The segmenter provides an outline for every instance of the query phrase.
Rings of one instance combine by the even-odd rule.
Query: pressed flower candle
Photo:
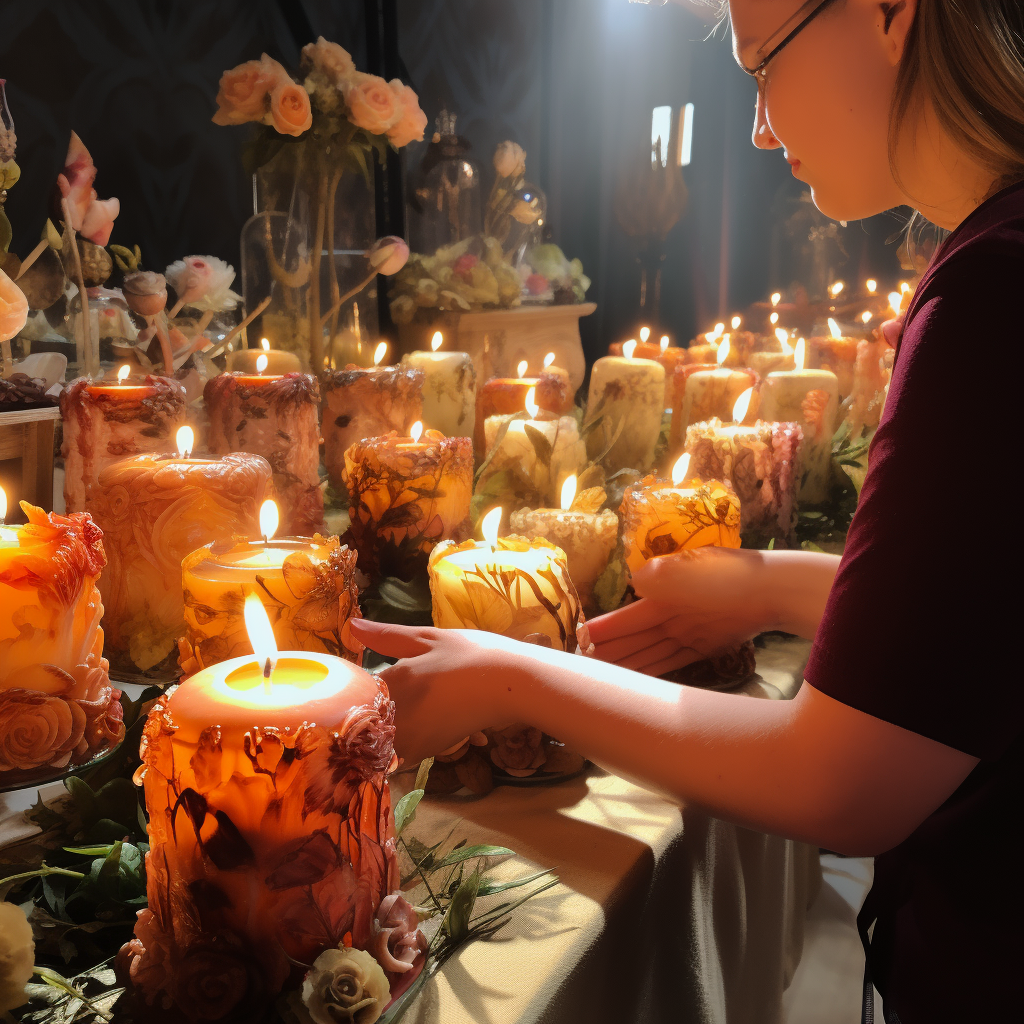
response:
[[[464,352],[441,351],[443,336],[439,330],[432,336],[432,351],[415,351],[404,356],[402,366],[423,372],[423,422],[428,429],[436,430],[446,436],[469,436],[474,428],[476,403],[476,373],[471,356]]]
[[[103,632],[99,625],[103,610],[96,583],[105,561],[101,532],[86,513],[58,516],[22,502],[27,525],[2,526],[6,512],[6,496],[0,488],[0,785],[8,772],[25,772],[82,763],[98,752],[119,744],[124,734],[118,691],[110,686],[106,661],[102,656]]]
[[[717,364],[714,368],[698,369],[688,373],[684,371],[678,396],[678,403],[673,409],[673,419],[672,432],[677,442],[685,437],[687,427],[693,423],[714,418],[728,419],[737,400],[741,394],[756,383],[756,376],[747,368],[725,368],[732,348],[730,340],[726,336],[717,348]]]
[[[233,453],[217,459],[191,458],[191,428],[179,430],[177,454],[137,456],[108,466],[101,475],[92,497],[93,514],[107,541],[108,564],[99,583],[105,609],[106,656],[119,674],[169,680],[177,676],[177,641],[185,632],[180,566],[186,555],[208,543],[258,535],[258,508],[271,484],[271,467],[263,458],[247,453]]]

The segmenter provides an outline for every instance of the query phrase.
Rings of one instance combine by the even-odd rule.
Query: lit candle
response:
[[[613,473],[624,468],[646,471],[653,464],[655,447],[660,433],[666,398],[666,376],[664,367],[654,360],[633,358],[636,342],[627,342],[623,347],[623,357],[609,356],[598,359],[592,369],[584,426],[592,425],[587,440],[588,455],[593,459],[599,457],[607,473]]]
[[[142,745],[143,763],[135,778],[143,784],[149,814],[147,868],[148,908],[140,914],[135,940],[121,952],[130,959],[133,982],[148,1002],[179,999],[178,1012],[196,1009],[183,1001],[208,957],[246,965],[260,976],[260,998],[274,1000],[289,979],[293,962],[312,963],[323,950],[345,945],[367,950],[374,935],[374,915],[383,898],[398,889],[399,881],[388,774],[394,767],[394,705],[383,682],[347,661],[306,651],[278,651],[261,602],[251,595],[246,610],[254,653],[205,668],[158,701],[147,720]],[[252,981],[240,984],[236,997],[252,996]]]
[[[267,372],[273,374],[297,373],[302,371],[301,361],[295,353],[272,348],[267,338],[261,338],[260,348],[246,348],[231,352],[227,355],[227,368],[229,372],[248,373],[258,373]],[[264,369],[259,369],[259,362],[265,356]]]
[[[718,347],[717,356],[717,366],[713,369],[700,369],[685,375],[677,414],[674,410],[672,433],[677,439],[682,437],[690,424],[715,417],[728,418],[738,397],[756,382],[755,374],[747,368],[726,369],[725,365],[731,349],[731,338],[725,335]]]
[[[733,410],[733,424],[726,424],[717,418],[689,425],[686,432],[685,449],[691,456],[689,475],[704,480],[721,480],[731,487],[739,499],[741,510],[741,537],[748,546],[762,546],[772,540],[787,544],[792,543],[796,519],[796,462],[803,432],[797,423],[758,421],[751,425],[743,425],[753,392],[749,389],[739,397]]]
[[[811,338],[808,347],[806,365],[811,369],[822,369],[830,371],[836,375],[838,382],[840,401],[852,392],[855,359],[858,339],[853,337],[845,336],[834,318],[828,318],[829,336]]]
[[[188,554],[182,564],[185,635],[179,642],[179,658],[184,675],[246,653],[248,640],[241,612],[246,595],[255,594],[263,603],[270,618],[278,644],[286,648],[330,654],[361,665],[363,647],[351,634],[350,619],[360,617],[356,577],[356,553],[341,545],[336,537],[274,538],[277,530],[277,504],[268,498],[260,508],[260,540],[212,543]]]
[[[422,371],[424,376],[423,389],[423,421],[428,429],[434,429],[447,436],[469,436],[474,428],[476,403],[476,372],[470,355],[465,352],[442,352],[443,335],[438,331],[433,334],[430,352],[416,351],[403,356],[402,366]]]
[[[794,366],[794,349],[790,342],[788,332],[782,328],[776,328],[774,334],[779,348],[774,351],[760,351],[751,353],[749,357],[750,367],[759,377],[764,378],[768,373],[778,370],[792,370]]]
[[[21,508],[28,520],[26,525],[6,526],[7,497],[0,487],[0,787],[9,784],[22,773],[83,763],[100,751],[119,744],[124,734],[119,690],[112,689],[102,654],[103,634],[100,624],[103,608],[96,584],[105,561],[100,532],[85,512],[60,517],[22,501]]]
[[[632,344],[632,359],[649,359],[658,362],[664,367],[667,379],[671,376],[676,366],[687,363],[689,356],[688,350],[671,346],[669,337],[665,335],[660,340],[659,345],[649,341],[638,343],[634,340],[624,343],[612,343],[609,347],[609,355],[616,356],[623,356],[625,345]]]
[[[693,364],[715,363],[717,350],[725,331],[725,322],[719,322],[713,330],[697,336],[690,344],[687,350],[687,362]]]
[[[274,489],[282,509],[285,532],[299,537],[323,531],[323,497],[319,474],[319,389],[315,376],[300,373],[271,374],[258,370],[257,374],[225,373],[209,379],[204,390],[204,399],[209,418],[209,449],[219,455],[242,451],[263,456],[274,470]]]
[[[66,510],[70,512],[85,511],[89,506],[89,492],[105,467],[127,456],[166,450],[171,445],[175,431],[186,421],[186,390],[175,380],[157,376],[147,376],[135,382],[119,371],[117,382],[93,383],[85,378],[76,379],[61,395],[60,406],[63,428],[62,454],[65,464],[64,491]]]
[[[452,538],[461,540],[469,535],[474,463],[472,441],[467,437],[448,438],[433,430],[422,432],[422,424],[418,421],[405,437],[393,432],[353,443],[345,454],[351,533],[361,569],[374,579],[382,575],[410,578],[412,574],[423,569],[427,555],[439,541]]]
[[[496,537],[502,511],[497,507],[481,520],[485,541],[447,542],[436,547],[428,560],[433,620],[435,627],[479,629],[571,652],[587,651],[590,645],[580,601],[567,568],[565,552],[544,538]]]
[[[876,294],[878,285],[877,280],[870,278],[865,281],[866,290],[871,296]]]
[[[510,514],[510,525],[513,534],[531,539],[542,538],[552,542],[564,551],[570,576],[585,609],[592,607],[594,585],[607,566],[617,542],[619,521],[614,511],[608,509],[598,510],[605,499],[605,492],[599,488],[590,489],[596,493],[579,495],[588,499],[585,507],[576,507],[578,477],[574,474],[566,478],[561,491],[560,509],[546,508],[533,509],[524,508]]]
[[[829,289],[829,296],[833,299],[837,298],[841,294],[845,287],[845,283],[842,281],[837,281],[831,285]]]
[[[355,442],[384,435],[392,431],[404,434],[414,421],[423,420],[423,370],[411,367],[381,366],[380,362],[386,353],[386,343],[381,342],[374,353],[375,365],[369,368],[360,368],[350,364],[346,369],[325,374],[321,379],[322,409],[322,432],[324,440],[324,458],[331,486],[344,493],[345,451]]]
[[[180,566],[186,555],[208,543],[257,534],[257,509],[271,483],[271,466],[261,457],[248,453],[232,453],[217,459],[191,458],[194,433],[187,425],[178,430],[176,454],[141,455],[112,464],[103,471],[91,495],[92,514],[105,536],[108,562],[99,584],[104,606],[105,653],[118,675],[170,680],[176,676],[177,641],[185,632]]]
[[[684,453],[673,466],[670,483],[650,476],[626,490],[622,505],[624,555],[630,572],[636,572],[648,559],[703,546],[740,547],[740,503],[735,493],[720,480],[688,479],[691,455]]]

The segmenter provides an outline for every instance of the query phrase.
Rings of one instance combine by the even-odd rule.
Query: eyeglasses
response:
[[[750,68],[740,62],[741,69],[757,80],[759,94],[763,96],[768,66],[781,51],[794,39],[820,14],[832,5],[836,0],[808,0],[776,31],[764,42],[754,55],[760,61],[754,68]],[[776,43],[781,36],[781,41]]]

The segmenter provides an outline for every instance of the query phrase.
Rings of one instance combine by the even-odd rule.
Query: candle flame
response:
[[[726,336],[718,347],[716,355],[716,359],[719,366],[723,366],[729,354],[731,344],[729,336]]]
[[[623,354],[627,359],[632,359],[638,342],[635,339],[631,339],[624,343],[622,348]]]
[[[901,311],[903,300],[903,296],[901,292],[893,291],[888,296],[889,303],[894,316],[898,316]]]
[[[269,356],[265,353],[261,353],[256,360],[256,367],[257,373],[262,374],[266,371],[269,363]]]
[[[438,351],[443,343],[443,334],[439,331],[435,331],[431,340],[431,349],[434,353]]]
[[[662,353],[665,353],[670,344],[670,339],[668,335],[663,335],[660,340],[660,349]]]
[[[873,314],[868,309],[861,314],[861,319],[864,324],[868,324],[873,317]]]
[[[577,492],[578,482],[577,474],[571,474],[564,482],[561,489],[560,504],[562,510],[567,511],[571,509],[574,500]]]
[[[130,375],[130,368],[129,364],[124,364],[118,369],[117,376],[118,384],[123,384],[124,380]]]
[[[380,365],[384,358],[389,347],[385,341],[381,341],[376,347],[373,358],[373,364],[375,367]]]
[[[497,542],[499,528],[502,516],[502,510],[501,506],[496,506],[481,518],[481,530],[484,540],[493,550]]]
[[[794,349],[794,362],[796,370],[800,371],[804,370],[806,347],[806,343],[804,338],[799,338]]]
[[[260,534],[266,544],[276,535],[279,524],[279,511],[276,502],[272,499],[267,499],[262,503],[259,513]]]
[[[536,388],[532,385],[527,392],[525,400],[525,408],[531,419],[535,419],[539,411],[539,406],[536,402],[535,398]]]
[[[742,423],[747,414],[753,394],[753,387],[750,387],[741,394],[736,401],[733,408],[733,420],[737,423]]]
[[[770,298],[771,303],[773,307],[777,305],[781,300],[782,296],[780,292],[774,292]]]
[[[900,283],[900,289],[901,293],[905,295],[911,291],[911,286],[905,281]]]
[[[721,322],[716,324],[714,329],[711,333],[710,337],[716,339],[720,337],[725,330],[725,324]]]
[[[788,344],[788,332],[783,328],[776,328],[774,332],[775,335],[780,344],[784,347]]]
[[[877,290],[878,284],[875,279],[867,279],[866,284],[866,288],[869,294],[875,294]]]
[[[769,320],[772,325],[777,324],[780,318],[778,312],[774,312],[770,314]]]
[[[421,421],[417,420],[410,429],[410,437],[414,443],[419,441],[423,431],[423,425]]]
[[[734,315],[731,320],[731,326],[733,330],[737,330],[740,326],[742,322],[742,318],[738,315]]]
[[[556,357],[554,352],[548,352],[545,357],[543,361],[543,365],[545,369],[549,368],[553,364]]]
[[[677,486],[685,480],[688,472],[691,458],[690,453],[684,453],[674,464],[671,471],[671,479],[673,486]]]
[[[842,332],[834,318],[828,318],[828,325],[831,336],[834,340],[838,340],[843,337]]]
[[[195,437],[193,428],[187,425],[179,428],[176,434],[176,444],[179,456],[182,458],[188,458],[191,454],[194,445]]]
[[[258,596],[250,592],[246,597],[244,605],[244,619],[249,639],[258,664],[262,669],[265,682],[269,683],[273,669],[278,657],[278,648],[267,612]]]
[[[529,365],[527,360],[521,360],[517,366],[517,377],[521,378],[525,377]]]
[[[0,485],[0,523],[4,522],[7,512],[7,505],[8,505],[6,493],[3,487]]]
[[[845,288],[845,283],[842,281],[837,281],[831,285],[829,292],[832,298],[836,298]]]
[[[269,339],[263,336],[260,343],[262,348],[264,352],[269,352],[271,347],[270,344]]]
[[[651,332],[649,327],[645,326],[641,328],[639,333],[640,341],[645,343],[648,341]]]

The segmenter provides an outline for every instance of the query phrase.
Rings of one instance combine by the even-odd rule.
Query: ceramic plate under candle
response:
[[[29,771],[20,771],[14,770],[0,771],[0,794],[31,788],[35,788],[75,776],[99,766],[104,763],[120,750],[123,741],[115,746],[99,751],[88,760],[60,768],[45,766]]]

